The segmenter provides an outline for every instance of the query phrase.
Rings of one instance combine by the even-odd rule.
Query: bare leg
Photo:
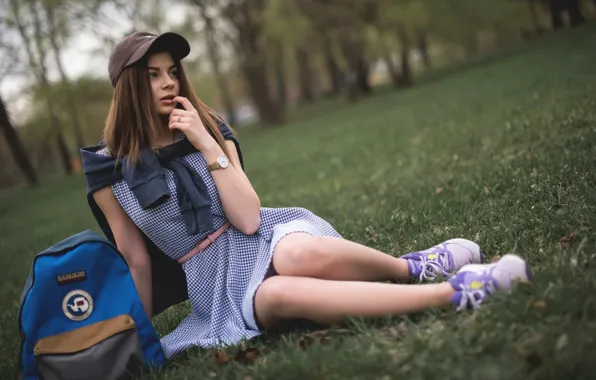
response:
[[[323,236],[315,236],[305,233],[293,233],[283,237],[277,245],[273,254],[273,264],[276,270],[280,275],[293,276],[302,276],[333,280],[374,281],[407,281],[410,277],[407,261],[345,239]]]
[[[255,309],[260,323],[265,327],[273,327],[283,319],[303,318],[311,320],[321,324],[334,324],[341,323],[345,317],[378,317],[404,314],[421,311],[434,306],[447,306],[450,302],[450,298],[455,292],[450,283],[410,285],[367,282],[333,281],[302,277],[280,276],[268,278],[259,288],[255,296]]]

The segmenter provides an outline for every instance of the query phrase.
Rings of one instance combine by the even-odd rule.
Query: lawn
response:
[[[277,129],[239,131],[248,175],[266,207],[303,206],[326,218],[347,238],[398,255],[431,246],[452,237],[465,237],[477,241],[490,259],[511,251],[525,257],[535,272],[533,284],[516,287],[512,294],[495,296],[478,311],[460,313],[438,309],[419,314],[376,320],[353,320],[344,328],[308,334],[294,333],[219,352],[195,350],[170,365],[166,372],[145,378],[170,379],[230,378],[235,379],[363,379],[589,379],[596,371],[596,175],[596,27],[591,26],[535,40],[524,49],[430,81],[403,92],[384,93],[353,105],[304,119]],[[14,379],[19,341],[16,315],[19,299],[33,255],[59,240],[87,228],[99,231],[85,202],[83,177],[77,176],[32,190],[17,190],[0,198],[0,379]],[[155,319],[160,335],[174,328],[189,309],[181,304]]]

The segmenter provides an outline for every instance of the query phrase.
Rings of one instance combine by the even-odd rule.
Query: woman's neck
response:
[[[158,148],[169,145],[175,142],[176,137],[177,133],[169,129],[168,125],[169,117],[161,117],[161,126],[160,133],[153,145],[156,148]]]

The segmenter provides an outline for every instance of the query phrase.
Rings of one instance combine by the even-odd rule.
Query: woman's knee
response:
[[[315,276],[327,266],[329,259],[327,253],[322,246],[320,237],[311,235],[306,233],[294,233],[286,236],[280,240],[274,252],[274,266],[280,275],[300,275]]]
[[[288,280],[282,276],[275,276],[267,279],[259,286],[255,295],[255,310],[260,324],[264,327],[270,327],[276,324],[275,322],[285,316],[285,311],[291,307],[291,285]]]

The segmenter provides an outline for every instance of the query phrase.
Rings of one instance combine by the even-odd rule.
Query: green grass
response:
[[[596,370],[596,171],[594,167],[596,149],[596,27],[590,26],[535,41],[523,51],[506,55],[401,92],[380,95],[356,104],[273,130],[239,132],[248,173],[265,206],[303,206],[328,220],[347,238],[396,255],[428,247],[451,237],[466,237],[478,242],[490,258],[512,251],[526,258],[536,274],[532,284],[517,287],[511,295],[498,294],[477,312],[456,313],[445,309],[372,321],[354,320],[345,328],[306,338],[299,333],[273,337],[271,342],[249,343],[259,351],[240,352],[238,360],[215,360],[213,351],[192,350],[189,355],[171,364],[166,372],[146,378],[173,379],[233,378],[398,379],[589,379]],[[51,183],[39,189],[14,191],[0,198],[0,267],[3,271],[0,292],[0,379],[14,379],[19,339],[16,322],[17,303],[34,254],[57,241],[88,227],[98,231],[86,204],[82,176]],[[183,305],[159,316],[155,322],[160,335],[174,328],[189,309]],[[573,232],[575,238],[562,242],[560,237]],[[229,348],[228,357],[232,359],[239,348]]]

